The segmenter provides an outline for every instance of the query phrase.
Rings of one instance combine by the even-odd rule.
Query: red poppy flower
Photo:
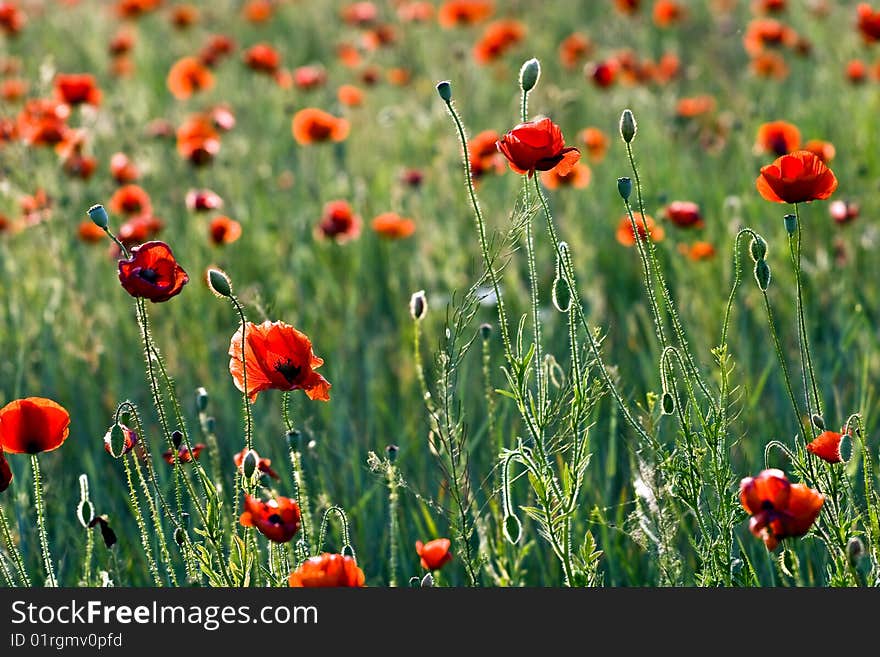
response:
[[[67,410],[57,403],[49,399],[38,397],[31,397],[12,401],[0,410],[0,445],[5,452],[23,454],[35,454],[54,450],[60,447],[69,435],[70,416]]]
[[[880,41],[880,10],[875,11],[868,3],[860,3],[857,7],[857,27],[863,38],[866,43],[872,43]]]
[[[227,104],[220,104],[212,108],[208,113],[208,115],[213,125],[220,130],[225,131],[230,131],[236,126],[236,118],[232,109]]]
[[[640,212],[634,212],[633,214],[636,224],[638,236],[642,241],[646,240],[649,232],[652,241],[657,242],[662,241],[665,236],[665,232],[663,228],[657,225],[652,217],[648,215],[644,220]],[[632,226],[632,222],[628,215],[620,219],[616,233],[616,238],[619,243],[625,246],[630,247],[636,245],[636,237]]]
[[[708,95],[700,95],[698,96],[683,98],[679,100],[676,106],[676,115],[682,118],[692,118],[715,111],[716,103],[714,96]]]
[[[331,384],[314,370],[322,365],[324,361],[313,354],[311,342],[307,336],[290,325],[279,321],[273,322],[268,320],[258,325],[248,322],[246,326],[245,348],[247,369],[247,392],[252,402],[261,391],[270,389],[287,390],[303,390],[310,399],[328,401]],[[244,393],[244,373],[242,361],[242,329],[241,326],[230,341],[229,354],[229,369],[236,387]]]
[[[140,172],[135,163],[131,161],[127,155],[121,152],[117,152],[111,157],[110,164],[110,171],[112,176],[116,182],[122,184],[131,183],[137,180],[140,176]]]
[[[608,88],[615,82],[619,68],[619,64],[613,59],[607,60],[585,65],[584,72],[587,78],[596,86],[600,88]]]
[[[124,25],[113,35],[108,43],[108,51],[111,56],[116,57],[128,54],[134,47],[136,39],[136,33],[130,28]]]
[[[488,63],[499,58],[524,38],[526,33],[526,28],[524,24],[512,19],[503,19],[492,23],[487,26],[481,38],[474,47],[473,54],[476,61],[482,64]]]
[[[145,214],[132,217],[120,225],[117,235],[117,238],[125,245],[129,247],[135,246],[147,242],[151,238],[159,234],[164,227],[162,220],[150,214]]]
[[[354,558],[346,555],[325,553],[319,556],[311,557],[301,564],[289,577],[289,587],[308,587],[312,588],[325,587],[360,587],[364,586],[365,576],[363,572],[358,566]]]
[[[699,206],[695,203],[687,201],[673,201],[664,210],[664,216],[677,226],[682,227],[690,227],[701,228],[704,224]]]
[[[609,137],[600,129],[593,127],[589,127],[582,130],[578,137],[578,141],[582,143],[586,149],[588,158],[593,162],[600,162],[605,156],[610,143]]]
[[[364,92],[358,87],[354,85],[346,84],[340,86],[337,90],[337,98],[342,105],[349,107],[356,107],[362,105],[364,96]]]
[[[417,1],[410,1],[400,4],[397,9],[397,14],[402,22],[428,22],[433,18],[435,11],[433,4],[425,0],[419,0]]]
[[[160,5],[162,0],[118,0],[116,7],[117,14],[122,18],[137,18],[143,15],[156,10]]]
[[[123,424],[119,424],[123,432],[124,440],[122,454],[127,454],[139,443],[139,435],[133,430]],[[111,445],[111,430],[108,430],[103,439],[105,451],[112,456]]]
[[[501,137],[496,144],[499,151],[507,158],[510,168],[516,172],[531,177],[536,170],[547,171],[554,169],[561,175],[568,174],[580,157],[580,153],[576,147],[566,147],[560,127],[547,118],[520,124]]]
[[[268,21],[272,16],[274,12],[274,6],[272,0],[248,0],[242,10],[245,19],[252,23],[262,23]]]
[[[833,160],[836,154],[836,149],[832,143],[822,140],[815,139],[807,142],[804,146],[804,150],[811,152],[821,159],[826,165],[832,160]]]
[[[16,119],[16,128],[19,136],[28,146],[56,145],[64,139],[69,129],[66,123],[70,113],[70,108],[65,104],[49,99],[33,99],[28,101]]]
[[[254,71],[271,74],[274,74],[280,66],[281,58],[278,52],[270,45],[266,43],[259,43],[246,50],[243,56],[245,64]]]
[[[172,25],[178,29],[185,29],[190,27],[198,22],[200,15],[198,8],[192,5],[182,4],[173,7],[171,11],[170,20]]]
[[[235,48],[235,43],[231,37],[223,34],[216,34],[209,37],[206,43],[199,52],[198,57],[202,64],[209,67],[214,67],[224,58],[232,53]]]
[[[104,231],[90,220],[84,220],[77,226],[77,234],[80,240],[87,243],[100,243],[105,237]]]
[[[163,242],[151,241],[131,249],[131,258],[119,262],[119,279],[124,289],[133,297],[149,299],[153,303],[164,302],[177,295],[188,281],[188,276],[175,259],[169,246]]]
[[[95,106],[100,105],[102,94],[98,87],[94,76],[90,74],[58,74],[55,79],[54,86],[56,95],[61,101],[70,105],[89,104]]]
[[[790,154],[782,156],[769,165],[762,167],[756,182],[756,187],[763,198],[769,201],[783,203],[796,203],[827,199],[836,190],[838,182],[833,172],[815,155],[807,151],[796,151]]]
[[[339,142],[345,140],[349,132],[349,122],[316,108],[307,108],[295,113],[292,122],[292,133],[296,141],[302,145],[306,145],[328,141]]]
[[[684,7],[679,3],[672,0],[657,0],[654,5],[653,10],[653,21],[659,27],[668,27],[682,20],[686,14]]]
[[[13,474],[2,450],[0,450],[0,494],[7,489],[13,480]]]
[[[269,459],[261,458],[254,450],[254,454],[256,458],[256,467],[259,472],[266,474],[272,478],[277,480],[281,477],[271,467],[271,460]],[[240,452],[232,457],[237,468],[243,469],[244,459],[248,451],[246,447]]]
[[[240,238],[242,232],[242,228],[240,223],[224,215],[219,215],[211,220],[209,227],[209,236],[212,243],[216,245],[221,245],[233,243]]]
[[[185,198],[186,207],[191,211],[202,212],[217,210],[223,207],[223,199],[217,194],[209,189],[194,189],[188,191]]]
[[[560,187],[571,187],[577,189],[582,189],[587,187],[590,183],[592,175],[590,168],[581,162],[577,162],[567,174],[561,174],[557,168],[549,171],[543,171],[541,174],[541,182],[547,189],[554,190]]]
[[[354,213],[350,205],[345,200],[337,200],[325,204],[321,219],[316,228],[316,235],[323,238],[329,238],[339,243],[343,243],[358,237],[361,229],[361,218]]]
[[[753,73],[757,76],[779,80],[785,79],[789,73],[789,68],[782,56],[774,52],[766,52],[753,57],[750,63],[750,67]]]
[[[790,47],[797,43],[798,35],[792,28],[775,19],[760,18],[752,21],[748,24],[743,39],[743,43],[747,53],[753,57],[763,54],[766,48]]]
[[[23,11],[13,2],[0,2],[0,30],[7,35],[12,37],[16,36],[20,33],[27,21],[27,18]]]
[[[637,13],[640,8],[641,0],[614,0],[615,7],[622,13],[630,15]]]
[[[195,93],[212,88],[214,84],[214,77],[209,68],[195,57],[189,56],[180,59],[173,65],[169,71],[166,82],[168,88],[174,97],[180,100],[188,99]]]
[[[177,452],[177,460],[181,463],[188,463],[199,459],[201,453],[206,447],[206,445],[202,443],[198,443],[192,446],[192,450],[189,450],[185,444],[181,445]],[[162,453],[162,458],[170,465],[175,465],[174,452],[169,449]]]
[[[755,149],[760,152],[770,152],[780,156],[799,149],[801,141],[801,133],[795,125],[784,121],[776,121],[762,124],[759,128],[756,139]]]
[[[176,133],[178,153],[185,159],[190,161],[194,166],[202,166],[210,163],[219,152],[221,143],[219,136],[209,118],[201,115],[195,115],[188,118],[178,129]]]
[[[842,462],[842,457],[840,449],[841,443],[843,438],[843,434],[830,431],[825,431],[805,447],[808,451],[825,461],[832,464]]]
[[[403,239],[410,236],[414,233],[416,228],[415,223],[412,219],[402,217],[396,213],[392,212],[387,212],[379,215],[374,218],[371,223],[372,229],[383,238],[390,239]]]
[[[20,100],[27,94],[29,85],[27,81],[16,78],[11,78],[3,81],[0,87],[0,95],[5,101],[12,102]]]
[[[691,260],[696,261],[701,261],[708,260],[714,257],[716,252],[715,248],[711,243],[703,241],[698,241],[688,246],[684,244],[679,245],[679,251]]]
[[[863,61],[859,59],[853,59],[848,62],[845,69],[845,74],[850,83],[857,84],[864,83],[867,79],[868,75],[868,71],[867,67]]]
[[[775,550],[780,539],[805,535],[818,516],[824,501],[824,496],[802,484],[791,484],[783,472],[776,469],[763,470],[757,477],[749,477],[742,479],[740,487],[740,499],[744,508],[751,516],[749,527],[752,533],[763,540],[768,550]]]
[[[439,538],[424,544],[420,541],[416,541],[415,546],[423,568],[427,570],[437,570],[453,559],[453,555],[450,551],[451,541],[446,538]]]
[[[290,498],[279,496],[265,502],[245,493],[244,510],[240,517],[240,525],[247,527],[254,527],[269,540],[278,543],[285,543],[290,541],[299,529],[301,517],[300,510],[296,502]]]
[[[573,69],[578,66],[581,62],[593,52],[593,44],[588,37],[580,33],[573,33],[564,39],[559,47],[559,57],[561,62],[566,68]]]
[[[378,10],[376,6],[373,2],[363,1],[355,2],[346,6],[341,9],[340,14],[344,22],[356,26],[365,26],[375,22],[378,16]]]
[[[414,169],[408,169],[403,172],[400,177],[401,182],[405,185],[412,188],[419,188],[422,184],[424,180],[424,173],[419,169],[412,168]]]
[[[437,16],[439,24],[445,28],[469,25],[482,21],[492,15],[494,9],[493,3],[487,0],[447,0],[440,8]]]
[[[752,7],[753,12],[761,14],[778,13],[785,11],[787,4],[787,0],[753,0]]]
[[[152,211],[151,201],[148,193],[140,186],[134,184],[130,184],[117,189],[108,203],[108,207],[111,212],[130,216],[135,215],[143,215],[148,214]]]
[[[296,68],[293,72],[293,80],[296,87],[302,90],[311,90],[323,86],[327,80],[327,75],[326,70],[319,66],[308,65]]]
[[[491,129],[479,133],[468,141],[467,147],[471,169],[471,173],[474,179],[480,179],[484,174],[493,172],[500,173],[504,171],[504,158],[498,150],[496,144],[500,138],[499,134]]]
[[[858,218],[860,211],[860,206],[856,203],[845,200],[835,200],[829,206],[829,213],[834,221],[839,225],[843,225],[851,222]]]

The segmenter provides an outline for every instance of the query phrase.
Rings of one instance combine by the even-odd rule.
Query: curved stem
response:
[[[246,449],[250,451],[253,447],[253,424],[250,397],[248,392],[247,379],[246,345],[247,323],[243,308],[238,300],[234,297],[230,297],[233,304],[238,314],[241,323],[242,337],[241,342],[242,358],[242,381],[244,390],[243,395],[245,414],[246,420],[245,435]]]

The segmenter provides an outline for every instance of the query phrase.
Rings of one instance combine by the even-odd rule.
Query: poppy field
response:
[[[192,0],[0,0],[0,583],[5,586],[449,587],[722,586],[874,586],[880,584],[880,501],[878,479],[880,247],[880,3],[821,0],[372,0]]]

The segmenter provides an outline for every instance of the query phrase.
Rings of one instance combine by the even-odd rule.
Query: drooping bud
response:
[[[186,538],[186,534],[182,527],[178,527],[174,533],[174,540],[178,546],[182,546],[185,542]]]
[[[196,406],[199,413],[203,413],[207,408],[209,400],[209,396],[207,390],[203,387],[199,387],[196,391]]]
[[[617,183],[618,192],[624,201],[628,201],[631,195],[632,191],[632,180],[628,177],[619,177]]]
[[[437,91],[443,101],[447,103],[451,101],[452,96],[452,92],[451,83],[448,81],[440,81],[436,86]]]
[[[425,316],[428,306],[426,295],[424,290],[421,290],[411,295],[409,307],[412,318],[416,321],[420,321]]]
[[[673,395],[668,392],[663,392],[661,400],[662,413],[665,415],[672,415],[675,410],[675,399]]]
[[[757,262],[766,258],[767,250],[767,242],[761,237],[756,235],[750,243],[750,253],[754,262]]]
[[[792,214],[786,214],[784,217],[784,223],[786,231],[790,234],[793,234],[797,229],[797,219],[796,215]]]
[[[770,268],[766,261],[762,259],[755,263],[754,274],[755,278],[760,289],[765,291],[768,289],[771,276]]]
[[[109,447],[109,451],[113,458],[119,458],[125,453],[125,434],[121,426],[117,423],[112,426],[108,432],[109,436],[105,436],[105,442]]]
[[[821,431],[825,431],[826,427],[824,420],[821,415],[817,414],[812,414],[811,420],[814,426]]]
[[[231,282],[228,276],[221,270],[212,268],[208,270],[207,281],[210,289],[216,296],[228,298],[232,297]]]
[[[93,223],[100,228],[106,230],[109,224],[109,217],[103,205],[99,204],[94,204],[87,212]]]
[[[483,323],[480,327],[481,338],[485,341],[489,339],[491,335],[492,331],[492,325],[488,323]]]
[[[172,444],[175,449],[179,449],[182,443],[183,439],[183,435],[181,431],[175,429],[171,435]]]
[[[386,454],[388,458],[389,462],[393,464],[396,460],[399,451],[399,447],[393,444],[386,447]]]
[[[525,92],[529,92],[535,87],[540,77],[541,70],[539,61],[535,58],[527,60],[522,66],[519,75],[520,87]]]
[[[420,588],[421,586],[421,582],[419,577],[418,576],[414,576],[409,579],[409,586],[412,588]]]
[[[257,457],[255,451],[252,449],[247,451],[242,462],[242,469],[245,479],[252,479],[257,467]]]
[[[521,537],[522,529],[521,523],[516,515],[510,514],[504,518],[504,526],[503,530],[506,538],[511,544],[517,544]]]
[[[429,571],[422,579],[420,584],[422,588],[427,588],[434,587],[435,582],[432,574]]]
[[[631,143],[637,133],[637,123],[631,110],[626,108],[621,115],[619,128],[622,139],[628,144]]]

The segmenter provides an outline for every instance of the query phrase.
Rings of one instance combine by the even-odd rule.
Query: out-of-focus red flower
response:
[[[177,449],[177,461],[180,463],[189,463],[195,460],[199,460],[201,452],[207,447],[202,443],[198,443],[193,445],[191,450],[184,444]],[[175,453],[170,449],[162,453],[163,460],[170,465],[174,465],[175,461]]]
[[[447,0],[440,8],[437,16],[439,24],[445,28],[449,28],[470,25],[484,20],[491,16],[494,10],[493,2],[486,0]]]
[[[779,53],[773,52],[765,52],[757,55],[752,58],[750,62],[750,68],[753,73],[759,77],[769,78],[779,80],[785,79],[789,73],[789,68],[783,57]]]
[[[103,230],[90,220],[84,220],[77,226],[77,234],[80,240],[87,243],[98,243],[104,240],[106,236]]]
[[[472,175],[477,181],[487,173],[500,173],[504,171],[504,158],[497,148],[496,144],[500,138],[499,134],[491,129],[479,133],[468,141],[467,148]]]
[[[771,202],[788,203],[796,203],[827,199],[837,188],[838,182],[833,172],[815,155],[808,151],[796,151],[779,158],[769,165],[762,167],[756,182],[756,187],[763,198]]]
[[[280,321],[272,322],[268,320],[259,325],[248,322],[245,329],[245,347],[247,371],[247,393],[253,402],[259,393],[269,389],[286,390],[303,390],[311,400],[329,401],[330,383],[314,370],[322,365],[324,361],[313,353],[312,344],[307,336],[290,325]],[[244,369],[242,361],[242,328],[240,327],[230,341],[229,354],[229,368],[235,385],[240,391],[245,392]]]
[[[145,243],[160,233],[164,226],[162,220],[150,214],[142,214],[130,218],[120,225],[117,235],[117,238],[125,245],[129,247]]]
[[[541,172],[541,182],[547,189],[554,190],[560,187],[571,187],[577,189],[583,189],[589,186],[592,176],[590,168],[585,164],[578,162],[565,174],[560,174],[557,168],[553,170]]]
[[[743,39],[743,43],[747,53],[753,57],[760,55],[768,48],[792,47],[796,44],[798,37],[797,33],[790,27],[775,19],[759,18],[750,22],[747,27]]]
[[[453,559],[453,554],[450,552],[451,542],[448,538],[440,538],[424,543],[421,541],[416,541],[415,546],[418,557],[419,556],[422,567],[427,570],[438,570]]]
[[[658,0],[654,3],[653,12],[653,20],[656,26],[665,28],[680,22],[686,15],[686,10],[681,4],[672,0]]]
[[[762,124],[758,129],[755,146],[756,152],[768,152],[781,156],[799,149],[801,142],[801,134],[799,129],[794,125],[785,121],[775,121]]]
[[[185,205],[190,211],[203,212],[217,210],[223,207],[223,199],[217,194],[209,189],[192,189],[187,192],[185,199]]]
[[[363,33],[361,38],[361,42],[365,50],[372,51],[391,46],[398,41],[398,37],[397,32],[393,26],[389,25],[377,25],[377,26]]]
[[[807,445],[806,449],[813,454],[825,461],[832,464],[839,463],[843,461],[840,448],[843,437],[843,434],[831,431],[824,431],[814,440]]]
[[[595,163],[602,161],[606,155],[610,142],[609,138],[601,129],[594,127],[588,127],[581,131],[578,137],[578,141],[583,144],[586,150],[588,158]]]
[[[822,160],[826,164],[833,160],[836,154],[836,149],[832,143],[822,140],[815,139],[813,140],[809,140],[804,146],[804,150],[811,152]]]
[[[209,68],[195,57],[188,56],[180,59],[173,65],[168,74],[166,83],[173,96],[181,101],[191,97],[195,93],[210,89],[214,86],[214,77]]]
[[[0,494],[7,489],[13,480],[13,475],[10,467],[5,457],[4,452],[0,449]]]
[[[664,216],[677,226],[687,228],[687,227],[702,228],[704,224],[701,212],[699,206],[695,203],[688,201],[672,201],[664,210]]]
[[[240,223],[224,215],[220,215],[212,219],[209,225],[209,235],[212,243],[216,245],[221,245],[233,243],[240,238],[242,232],[242,228]]]
[[[841,225],[847,224],[858,218],[860,211],[860,206],[856,203],[845,200],[835,200],[829,206],[829,213],[836,224]]]
[[[763,470],[757,477],[747,477],[742,480],[740,486],[740,499],[744,508],[751,516],[749,527],[752,534],[763,540],[768,550],[774,550],[781,539],[805,535],[817,518],[824,502],[824,496],[802,484],[791,484],[783,472],[776,469]]]
[[[27,94],[29,85],[26,80],[15,78],[4,79],[0,87],[0,95],[6,102],[15,102],[21,99]]]
[[[867,3],[860,3],[857,7],[857,27],[864,41],[868,44],[880,41],[880,10],[875,10]]]
[[[628,15],[633,15],[639,11],[641,4],[641,0],[614,0],[614,4],[617,10]]]
[[[33,226],[51,218],[53,200],[46,192],[43,188],[37,188],[32,195],[25,195],[20,198],[19,203],[25,225]]]
[[[116,7],[116,11],[120,18],[138,18],[143,15],[149,13],[158,9],[161,4],[162,0],[117,0]]]
[[[576,68],[587,57],[593,52],[594,47],[592,42],[586,35],[576,32],[571,34],[563,40],[559,47],[559,58],[565,68],[572,69]]]
[[[246,20],[252,23],[262,23],[271,19],[274,13],[274,3],[270,0],[248,0],[242,8],[242,13]]]
[[[236,124],[236,118],[232,109],[226,104],[219,104],[209,110],[208,115],[212,123],[216,128],[225,132],[233,129]]]
[[[199,52],[198,57],[201,63],[208,67],[214,67],[224,58],[231,54],[235,49],[235,43],[233,39],[227,35],[223,34],[215,34],[210,36],[206,43]]]
[[[585,64],[584,73],[587,79],[599,88],[603,89],[612,86],[616,80],[619,66],[616,60],[612,59],[608,59],[603,61]]]
[[[867,67],[863,61],[859,59],[853,59],[846,64],[845,74],[850,83],[856,84],[863,84],[867,79],[868,75],[868,71]]]
[[[706,114],[715,110],[716,106],[716,101],[713,95],[700,95],[697,96],[682,98],[677,102],[676,109],[676,116],[683,118],[692,118]]]
[[[0,31],[8,36],[13,37],[17,36],[22,30],[27,22],[27,18],[24,12],[18,7],[16,2],[11,1],[0,1]]]
[[[418,22],[422,23],[430,21],[434,17],[435,11],[433,4],[427,1],[411,1],[405,0],[397,6],[397,15],[402,22]]]
[[[147,299],[154,303],[164,302],[179,294],[189,279],[187,274],[177,262],[169,246],[163,242],[151,241],[132,248],[130,258],[118,261],[119,279],[124,289],[133,297]]]
[[[0,410],[0,446],[6,453],[31,454],[52,451],[60,447],[69,436],[70,415],[66,409],[53,400],[40,397],[31,397],[12,401]]]
[[[136,40],[136,34],[129,26],[121,26],[111,38],[108,44],[108,51],[111,56],[117,57],[128,54],[134,47]]]
[[[380,236],[387,239],[403,239],[409,237],[414,233],[416,228],[415,223],[412,219],[402,217],[396,213],[392,212],[386,212],[377,216],[372,220],[371,225],[372,229]]]
[[[683,244],[679,245],[679,251],[691,260],[696,261],[701,261],[708,260],[714,257],[716,253],[714,246],[710,243],[705,241],[697,241],[690,245]]]
[[[360,233],[362,221],[359,215],[355,214],[348,202],[341,200],[336,200],[325,204],[321,218],[316,227],[316,235],[321,238],[331,239],[338,243],[344,243],[358,237]]]
[[[277,480],[281,477],[271,467],[271,460],[269,459],[262,458],[254,450],[254,454],[256,461],[256,470],[272,478]],[[243,471],[243,467],[244,459],[248,451],[246,447],[233,457],[234,463],[236,467]]]
[[[327,79],[327,73],[323,67],[311,65],[297,67],[293,73],[294,84],[301,90],[310,90],[318,88],[324,85]]]
[[[181,157],[189,161],[196,166],[202,166],[210,163],[219,152],[221,143],[219,136],[209,118],[202,115],[193,115],[184,121],[176,131],[177,145],[177,150]]]
[[[322,110],[315,108],[306,108],[296,113],[293,118],[291,127],[294,138],[300,145],[308,145],[328,141],[339,142],[345,140],[349,131],[349,122],[345,119],[336,117]]]
[[[421,169],[412,168],[404,171],[401,175],[400,181],[405,185],[412,188],[419,188],[422,184],[424,180],[424,174]]]
[[[112,212],[129,216],[149,214],[152,209],[151,200],[149,194],[141,187],[135,184],[128,184],[116,190],[108,203],[108,209]]]
[[[135,182],[141,176],[138,168],[125,153],[117,152],[111,157],[110,164],[110,171],[113,178],[117,183],[124,184]]]
[[[364,92],[358,87],[354,85],[346,84],[340,86],[337,90],[337,98],[342,105],[349,107],[356,107],[362,105],[364,96]]]
[[[754,13],[761,14],[772,14],[781,13],[785,11],[787,7],[787,0],[753,0],[751,4],[752,10]]]
[[[519,21],[511,19],[502,19],[489,24],[486,28],[481,38],[474,47],[473,54],[476,61],[482,64],[488,63],[499,58],[524,38],[526,33],[526,26]]]
[[[35,146],[56,145],[64,139],[69,128],[66,123],[70,113],[70,109],[68,105],[49,99],[33,99],[26,102],[24,107],[18,116],[16,126],[18,135],[27,145]]]
[[[290,574],[289,587],[307,587],[311,588],[328,587],[360,587],[364,586],[365,576],[363,572],[358,566],[354,558],[346,555],[325,553],[319,556],[311,557],[301,564],[295,571]]]
[[[253,70],[264,73],[273,74],[277,71],[281,63],[281,58],[278,52],[270,44],[264,43],[258,43],[247,49],[244,53],[244,61],[247,66]]]
[[[344,22],[353,25],[362,27],[367,26],[375,22],[378,17],[378,11],[374,2],[363,1],[350,3],[341,9],[340,14]]]
[[[507,158],[510,168],[516,172],[531,177],[535,171],[547,171],[555,169],[561,175],[568,174],[580,158],[580,151],[574,147],[566,147],[560,127],[547,118],[542,119],[520,124],[504,135],[497,142],[498,150]]]
[[[616,238],[619,243],[625,246],[630,247],[636,244],[636,231],[639,238],[643,241],[647,240],[649,232],[652,241],[657,242],[662,241],[665,236],[665,232],[663,228],[657,224],[651,216],[642,217],[640,212],[633,213],[637,230],[634,232],[631,219],[626,215],[620,219],[616,233]]]
[[[171,24],[178,29],[186,29],[198,23],[200,15],[198,8],[193,5],[185,4],[182,4],[172,7],[170,17]]]

